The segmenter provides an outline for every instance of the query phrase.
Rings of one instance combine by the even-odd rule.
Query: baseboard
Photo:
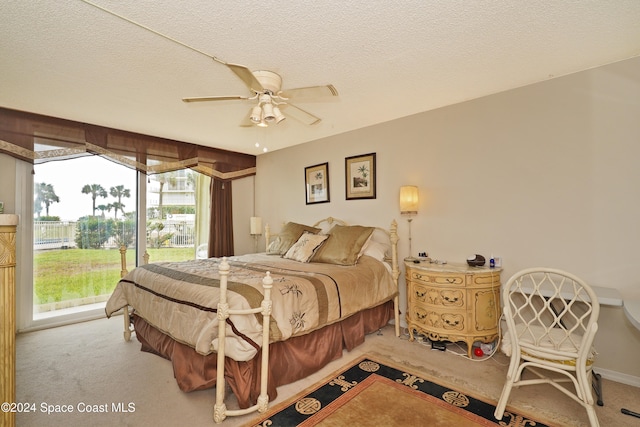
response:
[[[593,370],[598,374],[600,374],[605,379],[636,387],[640,387],[640,377],[622,373],[616,371],[599,368],[596,366]]]

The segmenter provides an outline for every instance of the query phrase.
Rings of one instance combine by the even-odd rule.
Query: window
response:
[[[45,163],[33,166],[33,281],[32,312],[25,329],[53,324],[65,323],[104,315],[104,306],[121,276],[121,247],[126,247],[126,262],[128,270],[136,266],[144,253],[148,254],[150,262],[194,260],[198,246],[206,245],[209,213],[208,200],[209,177],[188,169],[147,176],[98,156],[91,156]],[[138,195],[146,196],[140,201]]]
[[[182,174],[173,186],[169,186],[166,193],[176,192],[192,199],[169,202],[184,205],[195,204],[195,238],[190,237],[192,232],[186,222],[172,225],[171,245],[181,239],[181,245],[197,245],[191,252],[201,257],[207,241],[209,211],[208,206],[210,178],[214,176],[222,180],[233,180],[254,175],[256,166],[255,156],[58,118],[0,108],[0,132],[3,144],[1,152],[16,158],[15,212],[22,218],[18,228],[18,249],[20,261],[16,273],[20,285],[16,290],[17,304],[16,317],[18,330],[36,329],[44,322],[62,324],[78,319],[78,312],[92,311],[93,318],[104,314],[102,309],[84,310],[92,305],[101,306],[100,300],[109,287],[107,278],[95,279],[94,275],[114,268],[109,260],[109,267],[97,268],[98,263],[105,261],[107,253],[123,241],[132,245],[127,252],[127,265],[132,266],[143,259],[147,243],[147,210],[146,185],[152,181],[146,174],[151,176],[182,168],[198,171],[194,179],[196,186],[194,191],[188,174]],[[103,250],[98,261],[67,259],[71,252],[60,256],[58,270],[44,258],[34,259],[37,251],[69,251],[78,249],[78,243],[87,251],[94,245],[94,251]],[[40,290],[40,276],[66,275],[55,292]],[[86,282],[75,289],[67,285],[78,269],[87,268],[86,264],[94,266],[86,274]],[[87,206],[73,200],[79,190],[91,203],[90,213],[81,211]],[[105,174],[95,167],[84,169],[79,166],[88,161],[113,169]],[[162,191],[155,194],[156,200],[150,200],[150,205],[159,207]],[[158,209],[157,216],[150,216],[155,220],[165,220],[163,210]],[[99,178],[117,178],[118,183],[102,183]],[[73,205],[69,219],[60,211]],[[156,254],[155,262],[160,260],[171,251]],[[115,188],[114,200],[106,202],[111,194],[111,187]],[[172,220],[181,219],[172,215],[190,215],[171,211]],[[104,197],[98,186],[104,188],[109,196]],[[73,197],[67,197],[67,188],[71,188]],[[62,315],[63,310],[69,310],[68,318]],[[41,318],[35,321],[34,309]],[[86,193],[81,192],[85,185],[89,186]],[[50,322],[47,318],[64,318]],[[60,248],[44,248],[58,244]],[[89,153],[100,156],[86,157]],[[33,213],[34,221],[28,221]]]
[[[199,185],[207,185],[204,181],[210,178],[188,169],[149,175],[147,186],[147,197],[146,234],[147,251],[152,262],[167,261],[178,261],[194,259],[196,253],[196,249],[206,237],[195,218],[202,217],[208,218],[208,204],[204,203],[204,208],[197,201],[197,189]]]

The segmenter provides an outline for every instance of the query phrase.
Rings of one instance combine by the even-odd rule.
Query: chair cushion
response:
[[[547,333],[544,327],[534,325],[517,324],[516,327],[516,334],[521,345],[521,351],[522,355],[536,358],[555,363],[575,366],[575,357],[557,355],[556,351],[576,354],[577,358],[578,349],[582,341],[582,337],[575,333],[567,335],[563,329],[552,329]],[[511,357],[512,351],[511,336],[510,331],[506,330],[502,339],[501,349],[504,354]],[[587,366],[592,364],[596,353],[592,346],[588,360]],[[535,345],[537,349],[530,348]],[[548,353],[545,349],[549,349]]]

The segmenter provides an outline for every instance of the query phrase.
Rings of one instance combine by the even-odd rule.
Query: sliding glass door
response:
[[[51,162],[34,166],[33,268],[33,321],[44,320],[63,315],[76,314],[95,309],[101,309],[120,277],[121,265],[120,249],[125,247],[128,265],[135,265],[135,254],[137,214],[137,172],[97,156],[91,156]]]
[[[124,251],[128,271],[141,262],[144,254],[148,255],[149,262],[180,261],[206,256],[209,211],[208,194],[210,178],[191,170],[181,170],[148,176],[97,156],[89,156],[40,164],[33,167],[33,263],[32,274],[33,292],[24,298],[30,301],[21,329],[29,329],[103,316],[105,303],[119,280],[122,272],[121,258]]]

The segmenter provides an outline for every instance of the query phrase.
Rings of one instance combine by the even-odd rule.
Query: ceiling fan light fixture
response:
[[[276,124],[277,124],[281,122],[286,119],[286,116],[283,115],[279,108],[277,106],[273,108],[273,112]]]
[[[267,122],[271,122],[277,119],[275,117],[273,105],[270,103],[266,103],[262,105],[263,116],[263,120]]]
[[[261,122],[262,120],[262,110],[260,106],[257,106],[253,107],[250,115],[250,119],[253,123],[257,124]]]

